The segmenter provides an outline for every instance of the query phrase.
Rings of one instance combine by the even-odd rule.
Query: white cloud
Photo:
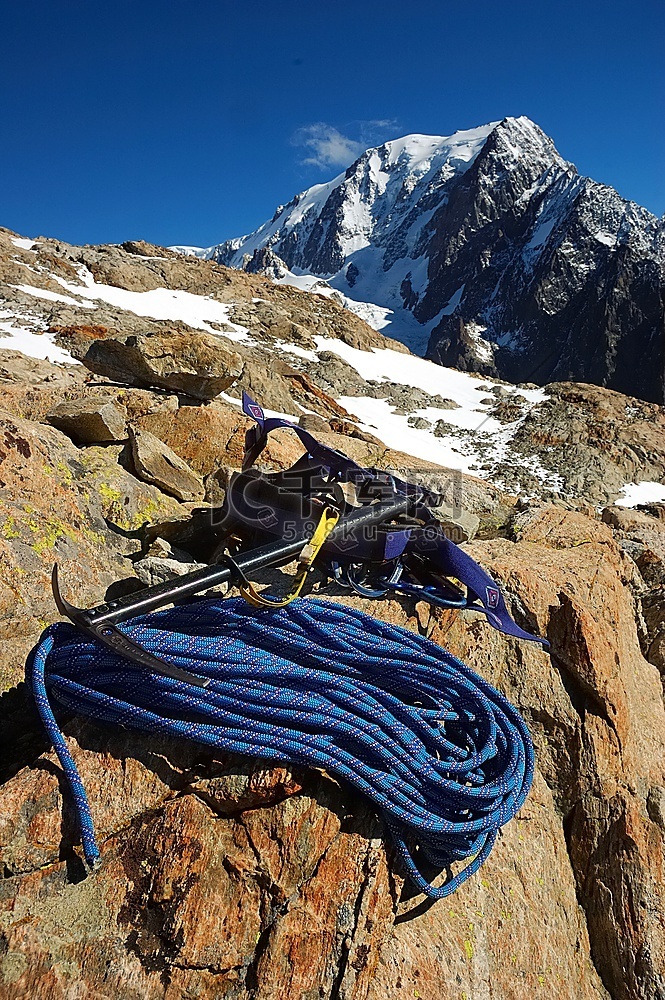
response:
[[[399,134],[399,123],[397,119],[375,119],[373,120],[361,120],[357,123],[359,130],[359,138],[365,149],[366,148],[377,145]]]
[[[298,129],[293,138],[293,143],[306,149],[309,154],[302,162],[307,165],[318,166],[324,168],[332,167],[347,166],[357,158],[364,151],[365,147],[363,143],[343,135],[336,127],[320,122]]]

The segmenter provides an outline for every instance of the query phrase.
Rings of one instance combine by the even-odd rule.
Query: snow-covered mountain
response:
[[[530,120],[521,116],[445,137],[411,135],[366,151],[342,175],[299,194],[254,233],[207,249],[181,248],[186,252],[337,297],[377,328],[442,364],[518,381],[585,380],[661,403],[665,398],[665,335],[664,318],[665,222],[601,184],[584,177],[559,155],[551,139]]]

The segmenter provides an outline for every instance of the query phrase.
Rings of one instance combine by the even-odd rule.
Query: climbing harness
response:
[[[266,417],[260,407],[244,394],[243,410],[257,422],[247,433],[244,469],[233,476],[214,530],[228,542],[217,564],[86,611],[71,606],[61,594],[56,567],[52,583],[58,609],[75,624],[57,623],[46,630],[28,660],[27,673],[41,718],[63,767],[75,801],[85,858],[91,866],[99,855],[86,793],[53,713],[51,702],[91,718],[144,731],[177,735],[227,751],[326,770],[368,796],[383,816],[409,875],[421,891],[436,899],[448,895],[475,872],[488,856],[500,827],[513,817],[526,798],[533,776],[534,754],[527,728],[516,709],[493,687],[441,647],[422,636],[329,601],[298,597],[314,562],[340,584],[373,599],[394,591],[444,607],[479,610],[497,630],[516,637],[547,643],[522,630],[510,617],[498,586],[472,558],[447,538],[430,510],[439,500],[433,492],[374,469],[365,469],[287,420]],[[287,473],[265,475],[252,467],[273,429],[288,428],[297,433],[307,452]],[[260,568],[283,565],[297,557],[296,583],[283,598],[258,590],[248,580]],[[224,582],[237,585],[241,598],[199,597],[200,592]],[[435,888],[420,871],[425,864],[448,871],[445,883]],[[449,865],[467,859],[467,866],[453,876]]]

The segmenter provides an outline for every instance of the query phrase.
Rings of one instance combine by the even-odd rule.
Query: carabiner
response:
[[[436,606],[448,608],[466,609],[469,605],[468,598],[456,587],[449,585],[449,593],[453,596],[449,597],[442,595],[434,585],[424,585],[402,582],[401,581],[394,585],[390,585],[389,589],[412,596]],[[459,595],[455,597],[454,592]]]

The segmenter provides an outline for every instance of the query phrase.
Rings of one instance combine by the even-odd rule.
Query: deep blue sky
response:
[[[206,245],[253,230],[299,190],[334,176],[359,146],[412,132],[446,134],[512,115],[530,116],[553,138],[561,154],[586,173],[660,215],[665,211],[664,69],[665,5],[661,0],[522,0],[480,0],[468,5],[437,0],[358,0],[321,4],[284,0],[229,2],[222,0],[110,0],[24,0],[2,4],[0,27],[0,223],[29,236],[51,235],[73,243],[117,242],[140,237],[157,243]]]

